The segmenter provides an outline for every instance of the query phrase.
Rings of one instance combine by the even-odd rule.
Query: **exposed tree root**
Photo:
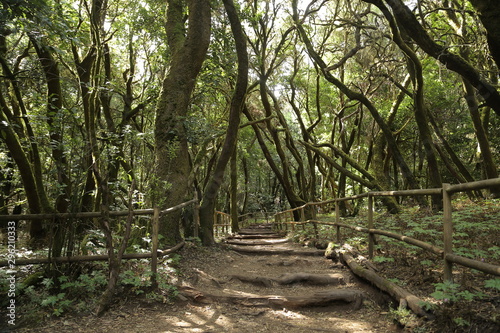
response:
[[[324,250],[316,250],[312,249],[296,250],[289,249],[276,247],[272,248],[261,246],[247,246],[231,245],[227,245],[227,248],[237,252],[244,253],[252,254],[271,255],[292,255],[315,256],[324,256]]]
[[[194,282],[198,282],[198,280],[202,280],[207,281],[211,284],[220,289],[222,289],[222,284],[226,283],[208,274],[207,273],[196,268],[195,267],[194,271],[196,274],[195,279],[197,280]]]
[[[276,235],[276,232],[273,231],[269,229],[265,229],[261,228],[252,229],[248,228],[250,229],[243,229],[238,232],[241,235]]]
[[[237,245],[250,246],[263,245],[267,245],[280,244],[289,242],[289,239],[285,238],[280,238],[276,239],[268,239],[248,240],[249,239],[243,240],[227,240],[226,243],[228,244]]]
[[[275,307],[298,308],[306,307],[327,306],[338,302],[345,303],[354,303],[354,307],[358,309],[362,306],[363,294],[357,290],[350,290],[342,289],[315,293],[309,296],[290,296],[268,295],[261,295],[248,293],[244,293],[228,290],[219,295],[204,293],[191,287],[183,286],[178,289],[183,296],[195,302],[207,304],[215,302],[224,302],[236,304],[244,306],[264,306]]]
[[[247,282],[258,285],[263,285],[267,287],[270,287],[275,284],[282,285],[287,285],[295,283],[304,283],[318,285],[336,285],[345,284],[344,277],[340,274],[321,274],[299,273],[288,273],[284,274],[278,278],[254,277],[238,275],[231,276],[231,278],[237,279],[243,282]]]
[[[271,287],[276,283],[274,279],[263,277],[254,277],[238,275],[233,275],[232,274],[231,279],[236,279],[242,282],[250,283],[258,286]]]
[[[265,239],[282,238],[283,236],[284,235],[274,234],[264,234],[266,235],[258,234],[250,234],[246,235],[237,234],[233,235],[230,235],[225,238],[228,239]]]

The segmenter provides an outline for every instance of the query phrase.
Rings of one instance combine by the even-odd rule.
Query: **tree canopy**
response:
[[[132,190],[135,208],[169,207],[194,198],[195,191],[202,204],[202,239],[205,244],[212,243],[213,210],[231,211],[236,215],[258,211],[270,212],[310,202],[372,190],[438,187],[444,182],[455,183],[498,177],[500,94],[498,87],[499,40],[498,9],[491,1],[459,0],[256,1],[160,0],[122,1],[90,0],[5,0],[0,9],[0,206],[4,215],[22,210],[31,213],[96,211],[126,209],[128,193]],[[73,246],[81,231],[93,227],[86,222],[60,221],[50,224],[34,221],[30,227],[31,238],[40,240],[52,232],[54,256]],[[160,226],[166,244],[194,234],[189,214],[165,217]],[[397,212],[399,203],[389,198],[382,203],[389,211]],[[440,208],[440,198],[433,198],[430,203],[421,198],[419,205]],[[342,214],[356,214],[358,208],[343,202]],[[492,189],[492,195],[500,196],[500,189]]]

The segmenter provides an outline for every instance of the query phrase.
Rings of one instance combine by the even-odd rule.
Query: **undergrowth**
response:
[[[65,269],[66,274],[55,277],[44,277],[44,272],[25,272],[23,277],[18,277],[16,285],[17,323],[17,327],[38,322],[48,317],[57,316],[74,313],[81,315],[95,312],[100,298],[106,288],[108,281],[107,273],[108,269],[107,263],[94,262],[96,263],[72,264],[70,269]],[[116,293],[120,295],[118,301],[123,301],[130,297],[141,299],[146,302],[160,302],[165,303],[172,302],[179,293],[173,283],[180,258],[179,254],[171,254],[158,264],[156,280],[159,287],[153,288],[151,280],[150,260],[144,259],[125,262],[121,271]],[[1,270],[0,275],[0,293],[5,295],[9,287],[6,282],[7,271]],[[8,299],[1,298],[0,303],[2,310],[6,308]],[[22,281],[29,281],[29,286]]]
[[[415,246],[384,236],[376,236],[375,255],[372,260],[379,269],[378,273],[393,282],[409,290],[425,301],[424,306],[435,313],[436,320],[410,329],[414,332],[500,332],[500,278],[454,264],[453,282],[443,282],[443,260],[439,257]],[[496,200],[486,200],[475,202],[462,198],[456,198],[453,202],[452,218],[454,227],[453,240],[453,252],[458,255],[500,266],[500,202]],[[374,227],[414,238],[443,248],[443,212],[434,213],[414,207],[404,207],[400,214],[389,214],[382,211],[375,212]],[[293,236],[295,240],[314,246],[336,240],[335,227],[318,225],[316,235],[313,226],[309,225],[304,228],[297,228]],[[341,240],[357,248],[362,253],[367,253],[367,235],[345,228],[341,228]],[[351,218],[342,218],[341,223],[366,227],[366,212],[361,211],[358,216]],[[398,317],[400,324],[408,316],[399,309],[390,308],[389,312],[394,318]],[[334,221],[334,215],[320,217],[322,221]]]

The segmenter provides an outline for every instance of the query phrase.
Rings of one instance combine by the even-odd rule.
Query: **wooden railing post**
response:
[[[196,200],[194,204],[193,222],[194,224],[194,237],[197,238],[199,237],[199,212],[200,206],[199,204],[197,191],[195,189],[194,194],[194,199]]]
[[[451,201],[452,193],[449,192],[450,184],[445,183],[443,186],[443,231],[444,253],[444,280],[449,282],[453,282],[453,263],[445,258],[447,254],[452,254],[453,250],[453,244],[452,246],[453,238],[452,209],[452,203]]]
[[[300,222],[305,222],[306,221],[305,216],[305,210],[307,206],[308,205],[305,205],[301,207],[300,212]],[[302,226],[302,230],[305,230],[306,229],[305,224],[306,223],[303,223]]]
[[[373,197],[369,193],[368,198],[368,229],[373,229],[373,222],[374,224],[373,217]],[[373,258],[374,254],[374,239],[375,235],[371,232],[370,232],[368,237],[369,239],[368,245],[368,249],[369,259]]]
[[[340,246],[341,240],[341,229],[338,223],[340,223],[340,212],[339,203],[337,199],[335,202],[335,220],[337,224],[336,226],[337,242]]]
[[[154,289],[158,286],[156,278],[157,276],[157,256],[158,244],[159,224],[160,208],[155,206],[154,210],[152,222],[152,242],[151,265],[151,284]]]

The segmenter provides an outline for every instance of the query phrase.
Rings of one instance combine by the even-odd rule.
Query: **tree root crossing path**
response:
[[[382,333],[404,331],[393,321],[389,304],[394,298],[360,279],[346,266],[325,257],[325,250],[304,247],[272,232],[270,225],[257,225],[240,231],[237,235],[228,236],[223,242],[223,246],[200,247],[188,242],[180,253],[181,259],[175,262],[177,273],[171,282],[177,286],[178,296],[174,304],[166,299],[164,303],[148,300],[125,300],[121,298],[101,317],[90,316],[68,317],[52,320],[42,327],[37,328],[36,332],[91,332],[95,333],[190,332],[217,333],[223,332],[246,333],[269,332],[277,333],[338,332],[346,333],[365,332]],[[26,333],[34,330],[21,330]]]
[[[325,258],[325,250],[306,248],[290,241],[273,232],[268,225],[257,225],[240,231],[237,235],[229,236],[225,241],[225,246],[215,251],[194,254],[186,261],[184,281],[179,288],[182,299],[189,304],[189,317],[185,313],[172,332],[373,332],[391,332],[400,331],[390,318],[388,301],[389,297],[361,281],[345,266]]]

